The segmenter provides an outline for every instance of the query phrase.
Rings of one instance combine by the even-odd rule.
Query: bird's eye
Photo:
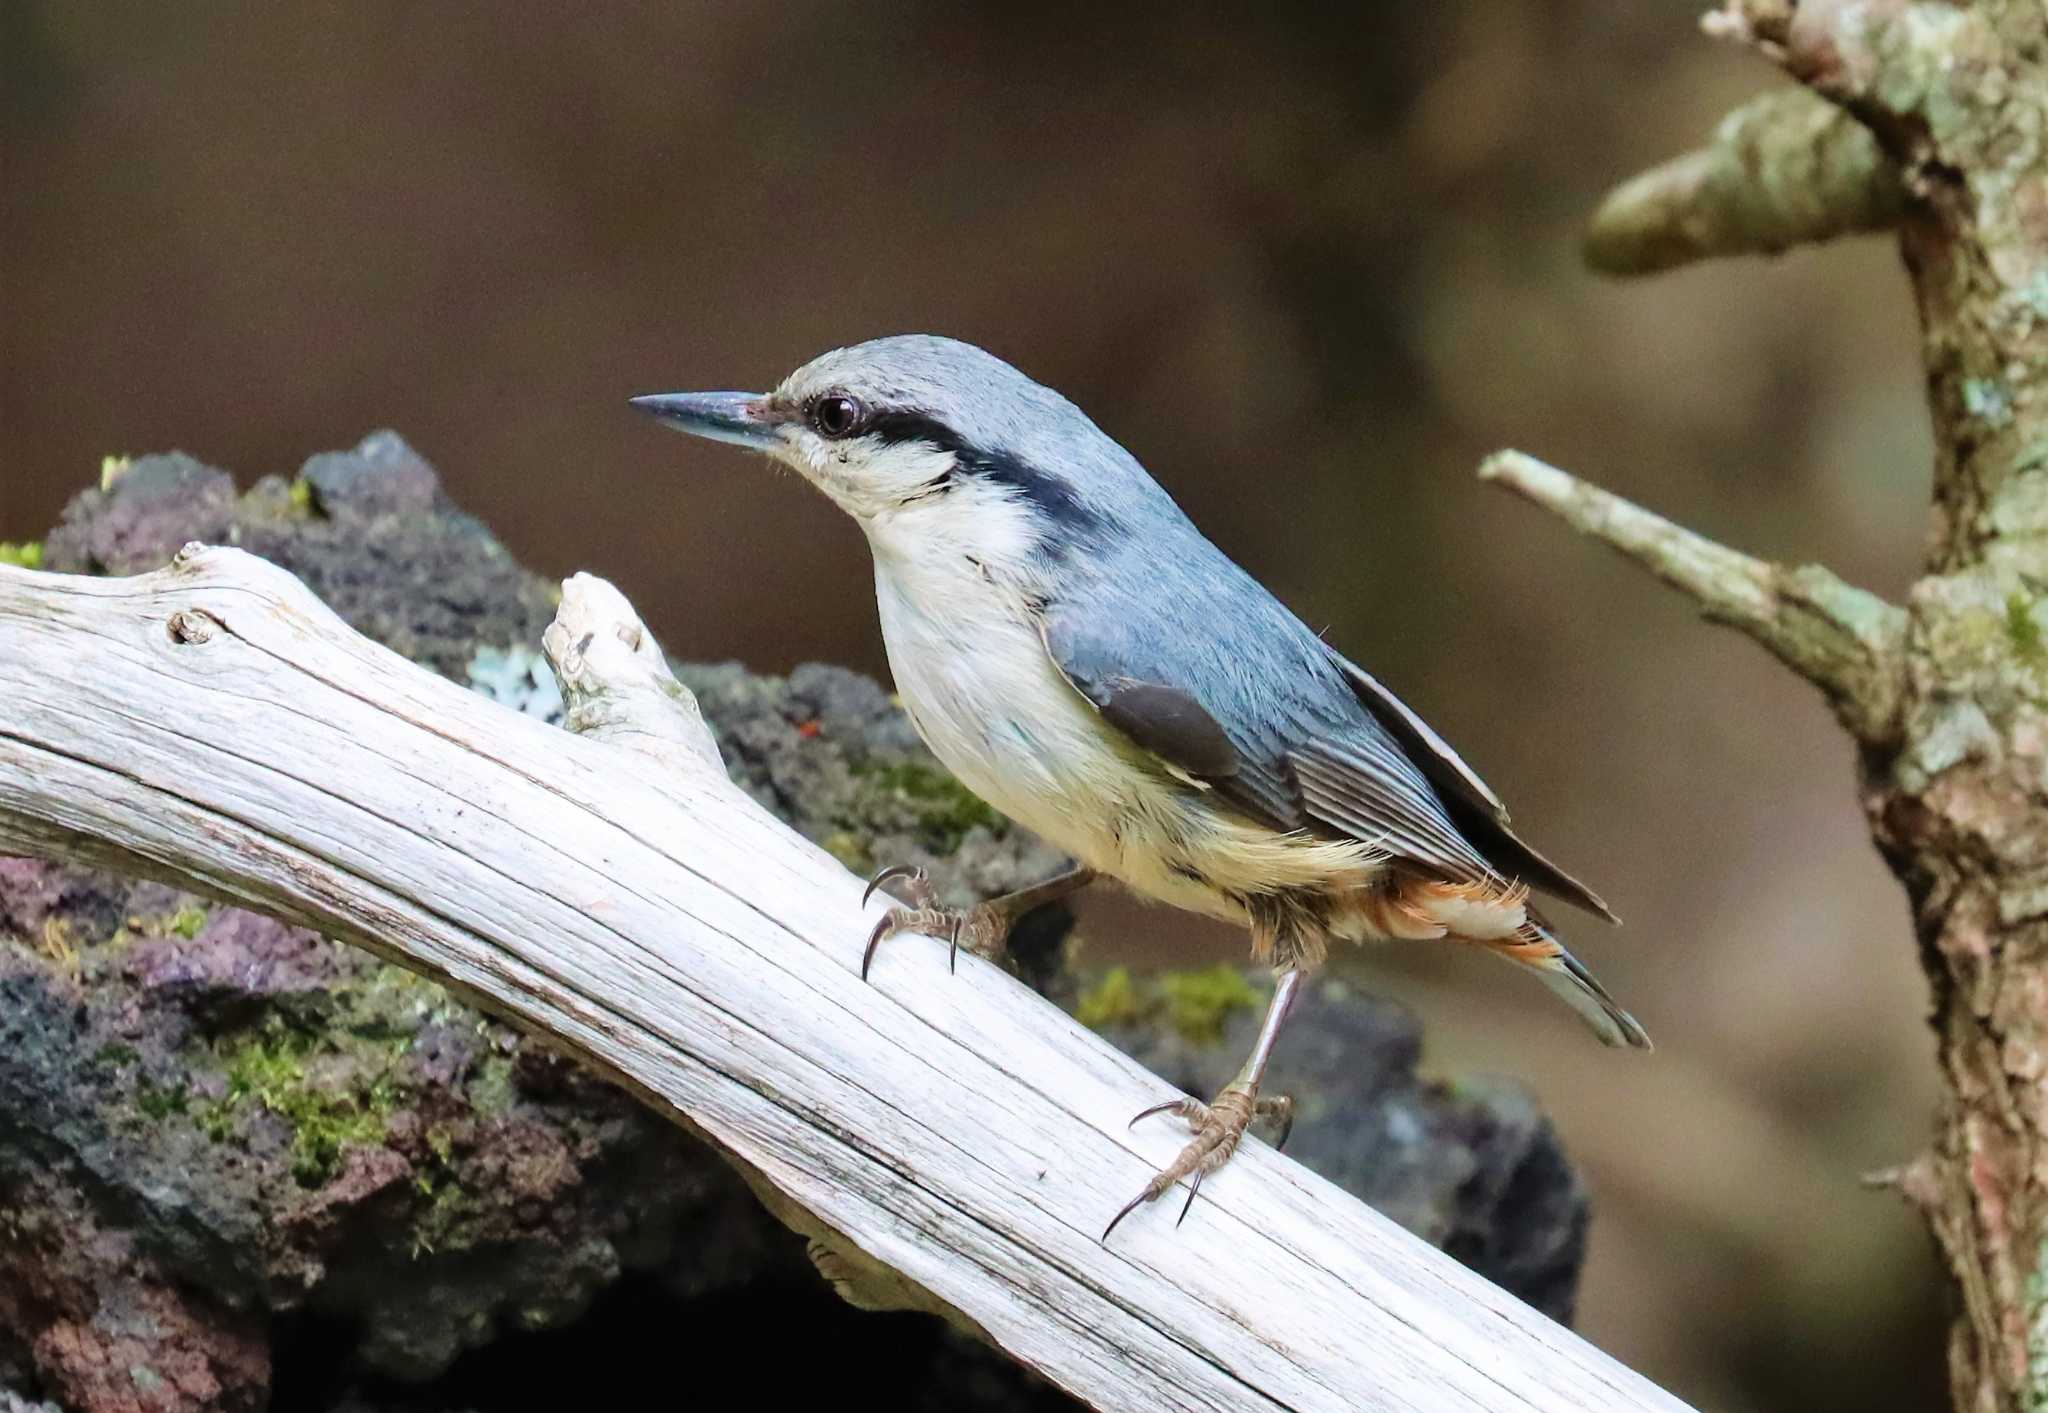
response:
[[[826,395],[813,400],[809,409],[809,420],[818,434],[833,439],[842,438],[852,433],[860,422],[862,409],[858,401],[843,395]]]

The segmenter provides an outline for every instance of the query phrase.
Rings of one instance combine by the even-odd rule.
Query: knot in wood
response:
[[[219,632],[222,625],[211,615],[202,610],[187,609],[174,613],[168,621],[168,632],[172,641],[179,644],[198,645],[209,642]]]

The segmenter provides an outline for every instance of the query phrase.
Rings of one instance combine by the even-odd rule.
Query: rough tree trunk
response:
[[[1823,686],[1860,746],[1861,794],[1876,842],[1906,887],[1930,984],[1944,1094],[1933,1149],[1896,1176],[1927,1214],[1960,1298],[1950,1353],[1956,1407],[1997,1410],[2048,1406],[2048,600],[2048,68],[2048,6],[2039,1],[1731,0],[1705,21],[1708,32],[1755,46],[1809,91],[1749,107],[1705,152],[1678,159],[1620,188],[1595,217],[1588,257],[1615,273],[1634,273],[1708,255],[1775,249],[1894,219],[1918,306],[1936,446],[1928,568],[1901,611],[1842,585],[1820,570],[1757,565],[1523,457],[1495,457],[1485,471],[1637,558]],[[1862,122],[1882,158],[1867,161],[1822,104]]]

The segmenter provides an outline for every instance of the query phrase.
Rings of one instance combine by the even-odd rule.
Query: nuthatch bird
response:
[[[1105,874],[1156,900],[1249,927],[1254,958],[1272,964],[1278,981],[1254,1050],[1235,1080],[1207,1105],[1184,1097],[1144,1111],[1176,1113],[1194,1137],[1115,1219],[1190,1178],[1189,1204],[1203,1176],[1226,1163],[1255,1116],[1288,1117],[1290,1101],[1259,1095],[1273,1043],[1307,976],[1324,960],[1330,939],[1445,939],[1482,948],[1532,970],[1609,1044],[1650,1048],[1646,1033],[1567,949],[1529,899],[1532,888],[1614,921],[1602,899],[1518,838],[1499,799],[1436,733],[1374,677],[1335,651],[1200,532],[1142,466],[1069,401],[976,346],[934,336],[896,336],[830,352],[794,372],[772,393],[653,394],[633,403],[683,431],[765,452],[802,474],[855,519],[870,541],[886,655],[912,723],[939,759],[975,794],[1080,861],[1070,874],[964,911],[939,908],[920,872],[888,868],[875,881],[902,878],[911,906],[894,908],[872,934],[862,973],[881,939],[916,930],[995,954],[1014,919]]]

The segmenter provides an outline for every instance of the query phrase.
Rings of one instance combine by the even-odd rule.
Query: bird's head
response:
[[[633,404],[685,432],[762,451],[796,470],[862,524],[879,550],[913,542],[979,544],[987,551],[1055,553],[1073,539],[1102,533],[1118,516],[1118,502],[1151,486],[1142,469],[1074,405],[979,347],[935,336],[910,335],[879,339],[827,353],[796,370],[772,392],[658,394],[633,398]]]

